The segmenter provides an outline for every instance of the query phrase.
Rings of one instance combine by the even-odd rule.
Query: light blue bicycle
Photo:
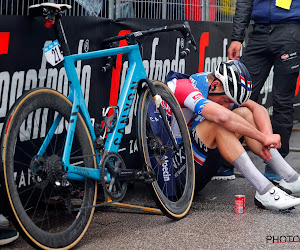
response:
[[[177,101],[166,85],[160,82],[152,82],[148,79],[142,62],[137,39],[157,32],[180,31],[185,39],[185,47],[181,55],[188,55],[190,45],[196,45],[187,22],[148,30],[130,33],[121,37],[114,37],[104,40],[105,49],[71,56],[61,21],[62,13],[71,6],[46,3],[29,7],[31,14],[37,16],[43,16],[49,26],[53,25],[58,41],[61,45],[64,56],[64,64],[69,82],[70,93],[67,97],[56,91],[48,88],[33,89],[22,95],[8,113],[1,140],[2,165],[1,170],[2,183],[6,191],[6,199],[11,208],[14,224],[28,242],[36,247],[45,248],[70,248],[76,245],[84,235],[90,223],[96,206],[98,184],[102,185],[105,194],[114,201],[119,201],[125,196],[128,182],[140,181],[148,183],[152,190],[155,201],[164,214],[173,219],[177,220],[185,216],[191,207],[194,191],[194,166],[190,138],[183,114]],[[128,54],[129,66],[124,85],[116,106],[106,108],[107,113],[113,113],[105,118],[105,126],[93,128],[75,69],[75,61],[107,57],[113,57],[119,54]],[[131,107],[139,85],[146,83],[147,88],[140,93],[138,109],[138,143],[144,162],[139,169],[129,169],[118,153],[119,146],[124,133]],[[44,51],[51,54],[52,62],[57,63],[62,60],[56,41]],[[21,178],[26,178],[31,185],[24,187],[17,187]],[[117,42],[126,38],[129,46],[119,47]]]

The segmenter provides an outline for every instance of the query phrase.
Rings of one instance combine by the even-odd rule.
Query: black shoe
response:
[[[227,168],[223,166],[221,166],[218,171],[216,175],[211,178],[211,180],[234,180],[235,178],[234,169],[232,168]]]
[[[13,229],[2,229],[4,230],[0,230],[0,246],[8,244],[16,240],[17,238],[18,240],[19,235],[18,231]]]

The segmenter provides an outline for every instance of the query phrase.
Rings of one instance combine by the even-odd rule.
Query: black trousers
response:
[[[294,112],[293,103],[293,99],[300,67],[300,24],[275,24],[271,25],[255,24],[252,31],[249,35],[249,39],[245,53],[241,56],[241,61],[245,64],[251,75],[253,86],[252,100],[257,101],[261,90],[271,70],[274,65],[274,74],[272,91],[273,109],[272,124],[273,132],[281,135],[282,145],[279,151],[284,158],[289,152],[289,141],[293,125],[293,116]]]

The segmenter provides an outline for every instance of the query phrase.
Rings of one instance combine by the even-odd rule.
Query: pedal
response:
[[[153,183],[156,179],[152,177],[148,177],[150,178],[146,178],[145,177],[144,182],[149,184]]]
[[[147,183],[151,183],[155,181],[156,181],[155,172],[153,171],[147,171],[143,173],[144,177],[144,182]]]

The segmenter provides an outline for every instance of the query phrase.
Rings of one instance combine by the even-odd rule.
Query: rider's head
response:
[[[235,103],[241,105],[247,101],[250,97],[252,92],[252,82],[248,71],[244,64],[237,60],[231,60],[226,62],[222,62],[218,64],[214,73],[215,77],[215,81],[217,78],[223,85],[224,90],[223,94],[225,93],[227,97]],[[214,93],[210,91],[209,95],[219,95],[222,93]]]

